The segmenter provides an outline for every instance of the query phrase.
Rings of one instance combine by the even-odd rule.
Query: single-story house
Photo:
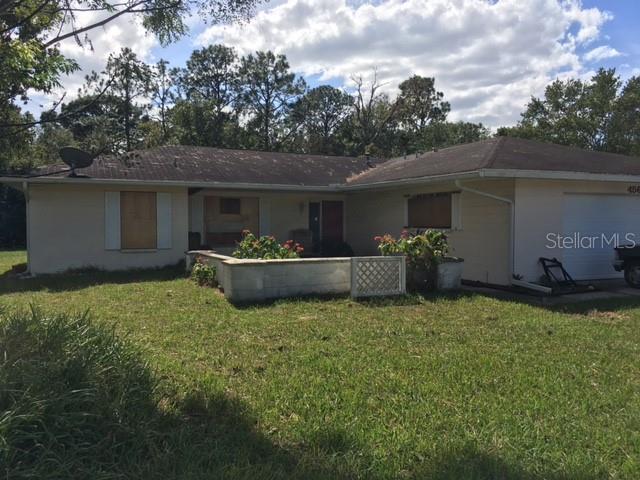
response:
[[[620,241],[640,238],[640,159],[508,137],[500,137],[429,152],[381,161],[377,159],[232,150],[184,146],[168,146],[139,151],[121,157],[101,156],[74,176],[66,165],[47,166],[27,175],[0,177],[0,181],[22,189],[27,199],[28,270],[35,275],[91,266],[109,270],[160,266],[180,261],[190,246],[202,244],[223,253],[231,251],[245,228],[261,235],[273,235],[281,242],[294,237],[304,240],[307,253],[319,253],[322,245],[346,242],[356,255],[376,255],[374,236],[386,233],[397,235],[404,229],[437,228],[447,230],[453,255],[465,258],[463,279],[508,286],[513,277],[536,282],[542,273],[538,257],[558,257],[576,279],[612,278],[620,275],[611,268],[613,245],[607,242],[617,235]]]

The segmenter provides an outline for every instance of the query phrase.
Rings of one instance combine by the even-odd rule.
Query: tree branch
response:
[[[58,35],[52,39],[43,44],[43,48],[47,48],[61,41],[71,37],[74,37],[80,34],[104,25],[127,13],[143,12],[148,10],[134,10],[139,6],[144,4],[145,0],[142,0],[133,4],[126,8],[102,20],[62,35]],[[148,9],[149,12],[155,9]]]
[[[107,82],[102,90],[87,104],[75,110],[56,117],[56,118],[44,120],[39,120],[31,122],[0,124],[0,129],[4,129],[15,128],[19,131],[23,129],[27,129],[41,124],[57,122],[63,119],[69,118],[82,112],[92,106],[104,95],[115,79],[112,78]],[[66,94],[63,94],[63,97],[56,102],[52,108],[46,111],[46,113],[53,112],[62,102]]]

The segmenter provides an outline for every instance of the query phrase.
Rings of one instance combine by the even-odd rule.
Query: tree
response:
[[[31,145],[33,141],[34,133],[33,128],[22,127],[14,129],[10,131],[0,131],[0,172],[5,172],[12,169],[22,169],[30,164],[32,160],[31,155]],[[25,123],[31,123],[34,119],[30,114],[22,112],[20,108],[14,105],[8,105],[0,106],[0,115],[5,121],[18,124]]]
[[[422,132],[415,145],[415,151],[423,152],[435,149],[444,148],[451,146],[465,143],[469,143],[485,139],[490,137],[490,131],[482,123],[460,122],[435,122],[425,127]]]
[[[227,124],[236,122],[237,99],[239,86],[238,59],[235,51],[231,48],[220,45],[213,45],[193,52],[187,62],[186,67],[175,71],[177,89],[180,99],[176,104],[173,115],[180,141],[186,143],[207,146],[233,146],[226,135],[229,129]]]
[[[394,150],[394,133],[396,126],[398,102],[392,102],[386,94],[379,91],[384,86],[378,80],[376,71],[373,80],[367,86],[361,76],[353,77],[356,88],[354,102],[354,109],[348,129],[348,134],[350,138],[350,153],[357,155],[366,154],[370,155],[389,156]]]
[[[616,102],[611,121],[611,132],[609,142],[610,150],[617,153],[625,153],[640,156],[640,76],[636,76],[629,79],[623,88],[621,93]]]
[[[110,54],[104,73],[100,77],[94,72],[87,79],[86,91],[94,90],[94,95],[99,95],[101,91],[106,91],[109,98],[114,102],[118,113],[122,120],[115,128],[121,127],[122,132],[115,132],[117,137],[121,134],[124,144],[122,150],[129,151],[141,145],[142,141],[137,128],[143,114],[148,111],[149,105],[145,103],[152,92],[153,73],[150,67],[139,59],[129,48],[123,48],[118,55]]]
[[[424,77],[415,75],[400,83],[399,88],[400,92],[398,98],[398,120],[404,128],[414,132],[420,132],[431,123],[445,121],[450,109],[450,104],[444,100],[444,94],[440,91],[436,91],[435,86],[435,79],[432,77]]]
[[[275,55],[270,51],[246,55],[241,59],[240,74],[241,90],[239,100],[240,109],[249,117],[248,127],[256,134],[258,147],[265,150],[280,149],[285,141],[293,136],[297,130],[297,126],[287,125],[285,121],[295,101],[304,93],[306,86],[304,80],[297,78],[291,71],[285,55]]]
[[[397,110],[398,134],[395,138],[395,154],[403,154],[424,151],[426,144],[431,148],[436,148],[448,143],[447,136],[451,129],[450,125],[443,125],[450,110],[450,104],[444,100],[444,93],[435,90],[435,79],[431,77],[425,77],[414,75],[399,84],[399,94],[397,100],[398,106]]]
[[[169,121],[168,116],[170,107],[173,101],[175,96],[173,91],[174,87],[174,79],[168,68],[169,62],[165,60],[161,59],[156,65],[153,77],[154,81],[151,84],[151,95],[152,103],[157,111],[157,116],[160,127],[160,135],[159,142],[164,143],[169,139]]]
[[[299,99],[294,106],[291,113],[292,129],[301,124],[301,130],[299,134],[300,142],[300,150],[306,153],[339,154],[343,153],[338,136],[341,127],[352,111],[353,99],[350,95],[341,90],[328,85],[324,85],[312,89]]]
[[[59,76],[79,68],[75,61],[62,55],[58,46],[62,40],[73,39],[80,45],[91,44],[89,33],[94,29],[103,26],[124,15],[140,18],[145,29],[157,36],[164,45],[187,33],[185,18],[196,12],[202,18],[216,23],[246,18],[251,15],[255,6],[261,0],[76,0],[72,2],[65,0],[5,0],[0,5],[0,104],[11,103],[17,98],[26,99],[29,89],[47,93],[59,85]]]
[[[47,122],[38,126],[36,138],[33,144],[34,155],[37,159],[39,164],[52,164],[61,162],[62,160],[59,155],[59,147],[77,144],[72,132],[58,123],[51,122]]]
[[[122,117],[120,102],[109,94],[96,95],[89,93],[84,93],[70,102],[62,105],[60,115],[53,112],[48,112],[49,118],[44,123],[53,123],[70,131],[76,145],[84,150],[94,153],[116,153],[124,151],[126,147],[122,132]]]
[[[569,79],[565,81],[556,80],[545,89],[544,97],[531,99],[517,126],[499,128],[498,134],[529,138],[588,149],[624,153],[631,153],[637,150],[638,136],[632,132],[637,129],[638,105],[638,81],[634,78],[630,79],[620,92],[622,84],[614,69],[601,69],[587,82],[577,79]]]

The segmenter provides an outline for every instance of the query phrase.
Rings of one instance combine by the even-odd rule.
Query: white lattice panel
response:
[[[351,295],[355,298],[359,297],[382,296],[398,295],[406,293],[405,258],[401,256],[374,256],[372,257],[353,257],[351,260]]]

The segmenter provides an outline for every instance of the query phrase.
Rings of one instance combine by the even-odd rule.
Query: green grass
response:
[[[22,280],[0,277],[0,305],[12,310],[35,304],[50,312],[89,311],[97,318],[114,324],[141,348],[162,383],[154,398],[162,415],[161,444],[140,467],[145,478],[510,478],[541,479],[640,478],[640,302],[631,300],[578,305],[555,311],[476,295],[413,297],[393,301],[355,302],[349,299],[280,301],[269,305],[235,308],[214,290],[197,287],[177,270],[79,274]],[[21,252],[0,253],[0,274],[25,258]]]

